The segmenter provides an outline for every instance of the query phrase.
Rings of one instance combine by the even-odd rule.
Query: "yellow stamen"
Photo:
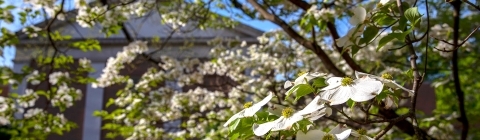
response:
[[[297,73],[297,77],[298,77],[308,72],[304,70],[302,70]]]
[[[356,131],[361,135],[366,135],[367,131],[364,129],[361,128]]]
[[[335,138],[332,134],[328,134],[326,135],[321,139],[324,140],[335,140]]]
[[[352,85],[354,80],[351,78],[347,76],[347,77],[342,78],[341,83],[342,86],[345,86]]]
[[[381,77],[385,79],[392,80],[393,78],[393,76],[388,73],[384,73],[384,75],[383,73]]]
[[[248,102],[244,104],[244,108],[248,108],[252,106],[254,104],[252,102]]]
[[[283,115],[286,119],[287,118],[293,115],[294,110],[292,108],[288,107],[282,110],[282,117]]]

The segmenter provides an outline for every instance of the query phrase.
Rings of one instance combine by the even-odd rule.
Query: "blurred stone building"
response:
[[[162,45],[163,49],[153,55],[153,59],[159,58],[160,56],[165,55],[179,59],[190,58],[199,58],[204,60],[208,60],[210,49],[213,48],[206,43],[217,37],[245,40],[249,45],[257,42],[257,37],[263,34],[263,32],[243,24],[239,24],[235,28],[219,30],[215,29],[197,30],[186,32],[177,32],[170,34],[173,30],[167,25],[161,24],[161,19],[158,13],[151,13],[146,16],[132,19],[124,24],[127,29],[137,40],[149,41],[149,50],[154,50]],[[115,85],[105,88],[94,88],[90,85],[76,84],[75,88],[82,90],[83,96],[81,101],[77,101],[74,106],[64,112],[66,118],[77,123],[78,127],[70,132],[66,133],[62,136],[52,136],[48,139],[55,140],[96,140],[105,139],[105,131],[101,130],[102,120],[91,115],[96,110],[100,110],[104,109],[110,111],[114,108],[105,108],[105,103],[111,98],[115,97],[118,90],[123,87],[120,85]],[[120,33],[107,37],[100,32],[101,28],[98,24],[92,28],[83,28],[75,22],[67,21],[71,18],[75,18],[75,14],[67,15],[66,21],[56,21],[52,26],[52,32],[58,31],[63,35],[69,35],[73,38],[68,41],[60,41],[55,43],[62,49],[67,49],[72,42],[88,39],[97,39],[102,47],[102,52],[94,51],[84,52],[78,49],[69,47],[71,48],[65,53],[74,57],[75,61],[81,58],[87,58],[91,60],[96,72],[82,75],[81,76],[99,77],[109,57],[114,57],[118,51],[122,51],[123,47],[129,44],[124,34]],[[30,38],[25,34],[20,32],[16,34],[19,36],[20,42],[16,47],[16,56],[14,60],[14,72],[20,72],[22,68],[27,65],[36,68],[34,58],[35,54],[46,53],[45,48],[51,46],[49,40],[42,37]],[[120,75],[129,75],[132,79],[139,78],[146,72],[147,68],[156,65],[151,62],[140,59],[133,62],[135,68],[126,68],[121,71]],[[217,90],[228,91],[229,87],[222,83],[228,78],[212,75],[205,75],[203,86],[210,90]],[[27,85],[24,80],[18,90],[12,92],[24,93],[25,89],[34,88],[32,85]],[[40,98],[34,106],[44,108],[48,104],[45,99]],[[48,81],[44,81],[35,89],[40,89],[47,90]],[[51,107],[47,110],[52,113],[58,112],[58,110]],[[44,27],[47,22],[43,22],[36,25],[38,27]],[[166,44],[162,44],[166,38],[170,38]],[[76,61],[72,68],[79,67]],[[160,43],[152,43],[153,41],[160,39]],[[191,47],[186,47],[187,43]],[[46,70],[38,70],[41,72]]]

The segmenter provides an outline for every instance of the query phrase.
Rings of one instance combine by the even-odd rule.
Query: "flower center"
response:
[[[331,134],[327,134],[321,139],[324,140],[335,140],[335,137]]]
[[[361,128],[356,131],[361,135],[366,135],[367,131],[364,129]]]
[[[353,83],[353,79],[347,76],[347,77],[342,78],[341,83],[342,86],[346,86],[354,84]]]
[[[244,104],[244,108],[248,108],[252,106],[254,104],[252,102],[248,102]]]
[[[301,70],[303,71],[299,71],[297,74],[297,78],[298,77],[308,72],[304,71],[306,70]]]
[[[388,73],[384,73],[384,75],[383,73],[381,77],[385,79],[392,80],[393,79],[392,75],[391,75]]]
[[[282,116],[284,116],[286,118],[290,117],[291,115],[292,117],[293,112],[294,112],[292,108],[288,107],[282,110]]]

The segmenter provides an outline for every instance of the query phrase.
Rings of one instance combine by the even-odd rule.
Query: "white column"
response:
[[[12,89],[12,91],[13,93],[22,94],[25,92],[27,85],[26,79],[25,78],[21,80],[23,81],[17,81],[20,82],[17,89]],[[28,62],[19,62],[14,64],[13,71],[16,73],[21,73],[22,68],[28,64]]]
[[[104,89],[102,88],[93,88],[91,84],[88,84],[87,87],[85,95],[86,97],[84,117],[83,132],[83,137],[82,135],[83,140],[100,140],[101,134],[101,118],[93,116],[93,112],[96,110],[102,110]],[[95,72],[89,74],[89,77],[97,78],[101,76],[102,71],[105,66],[105,62],[92,62],[92,66],[95,70]]]
[[[20,95],[25,93],[25,91],[27,87],[27,82],[25,78],[24,77],[21,81],[17,81],[20,82],[17,89],[13,89],[13,86],[10,86],[11,92],[9,93],[16,93]],[[28,62],[15,62],[13,67],[13,71],[16,73],[22,73],[22,68],[30,63]],[[23,117],[22,113],[18,113],[18,112],[13,116],[18,119],[23,118]],[[15,105],[18,107],[18,104]]]

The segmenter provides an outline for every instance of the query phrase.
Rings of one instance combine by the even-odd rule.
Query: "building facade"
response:
[[[219,30],[214,29],[196,30],[189,32],[177,32],[170,34],[173,30],[167,25],[161,24],[161,20],[158,14],[154,13],[147,16],[133,19],[125,23],[128,30],[138,40],[148,41],[149,50],[154,50],[160,47],[164,47],[152,56],[155,59],[165,55],[178,59],[193,58],[208,59],[211,47],[207,42],[217,37],[230,38],[237,38],[241,40],[245,40],[249,45],[257,42],[257,37],[263,34],[263,32],[246,25],[240,24],[234,28]],[[74,87],[81,90],[83,94],[83,98],[64,112],[66,118],[76,123],[79,127],[61,136],[56,135],[48,138],[52,140],[96,140],[105,139],[106,131],[101,129],[102,123],[101,119],[92,115],[95,110],[104,110],[111,111],[115,108],[106,108],[105,103],[111,98],[115,97],[118,90],[123,87],[120,85],[115,85],[104,88],[94,88],[90,85],[79,84],[75,84]],[[122,51],[123,47],[129,44],[122,33],[106,37],[100,32],[101,28],[98,24],[91,29],[80,27],[76,22],[60,21],[56,21],[52,27],[52,31],[58,31],[63,35],[69,35],[73,38],[68,41],[64,41],[56,42],[56,45],[62,48],[68,48],[70,43],[87,39],[97,39],[102,47],[102,52],[94,51],[84,52],[78,49],[72,48],[65,53],[74,57],[75,61],[81,58],[87,58],[91,60],[95,72],[82,75],[97,78],[99,77],[109,57],[115,57],[117,52]],[[42,53],[52,53],[44,51],[46,47],[50,47],[50,42],[44,37],[30,38],[26,35],[22,33],[18,33],[21,42],[16,46],[16,56],[14,60],[14,72],[20,72],[23,66],[29,66],[33,68],[38,68],[34,60],[35,56]],[[146,61],[139,60],[134,62],[136,66],[135,69],[125,69],[121,71],[120,75],[128,75],[131,77],[140,77],[147,69],[156,64]],[[222,86],[222,77],[211,75],[206,75],[204,80],[206,85],[214,90],[223,90],[228,91],[229,86]],[[45,90],[48,89],[48,81],[43,81],[37,86],[28,85],[24,80],[17,90],[11,92],[24,93],[26,89],[36,88]],[[47,108],[48,112],[53,113],[59,112],[59,110],[51,107],[45,107],[49,105],[45,99],[40,98],[35,104],[35,107]],[[42,27],[47,23],[39,23],[37,27]],[[152,43],[155,39],[160,39],[160,43]],[[163,43],[165,38],[170,38],[166,44]],[[71,68],[78,67],[77,61]],[[184,46],[189,42],[189,47]]]

